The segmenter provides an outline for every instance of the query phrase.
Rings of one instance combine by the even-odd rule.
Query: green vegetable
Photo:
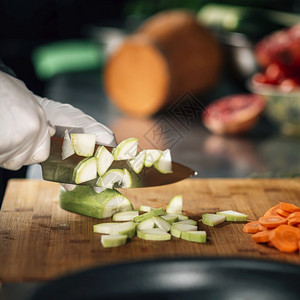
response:
[[[228,211],[223,211],[217,212],[218,215],[222,215],[225,216],[226,221],[236,221],[238,222],[243,221],[247,221],[248,217],[247,215],[231,210],[226,210]]]
[[[182,214],[182,210],[183,202],[182,195],[177,195],[172,198],[168,204],[166,209],[166,213],[181,214]]]
[[[181,239],[183,239],[191,242],[206,243],[206,232],[204,231],[182,231],[181,234]]]
[[[115,221],[130,221],[134,219],[135,217],[139,215],[139,212],[134,210],[130,210],[132,211],[128,211],[118,212],[114,214],[112,220]]]
[[[103,246],[103,247],[107,248],[112,247],[118,247],[122,245],[126,244],[127,239],[127,235],[117,234],[113,235],[102,235],[101,238],[101,242]]]
[[[225,215],[220,214],[216,214],[206,213],[202,215],[202,223],[209,226],[213,226],[212,227],[222,223],[225,222],[226,218]]]
[[[137,236],[142,239],[146,240],[161,241],[169,240],[171,239],[171,235],[165,231],[159,228],[149,228],[151,229],[138,230],[137,232]]]
[[[197,230],[197,226],[193,225],[185,224],[176,224],[171,226],[171,235],[175,237],[180,238],[183,231],[195,231]]]
[[[134,220],[137,224],[138,223],[147,219],[155,216],[159,216],[165,214],[165,210],[162,208],[156,208],[158,209],[154,209],[149,212],[142,214],[134,218]]]

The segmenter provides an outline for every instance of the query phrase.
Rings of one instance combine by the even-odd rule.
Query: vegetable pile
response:
[[[269,246],[274,247],[280,251],[288,253],[294,252],[300,249],[300,207],[290,203],[282,202],[278,202],[280,203],[272,207],[261,217],[257,220],[249,222],[244,226],[243,231],[246,233],[252,234],[251,237],[256,243],[267,243]]]
[[[98,187],[103,187],[111,189],[115,187],[126,188],[132,187],[132,176],[130,173],[131,170],[137,174],[141,172],[144,167],[153,167],[162,174],[172,173],[172,160],[170,150],[149,149],[138,152],[138,139],[133,137],[127,139],[118,144],[111,152],[104,146],[96,146],[96,137],[94,134],[78,133],[70,133],[66,129],[62,148],[62,158],[63,160],[75,154],[84,157],[73,170],[73,183],[80,184],[88,181],[95,180]],[[126,167],[122,169],[117,168],[113,168],[113,161],[128,160]]]
[[[181,195],[175,195],[170,201],[166,208],[154,208],[142,205],[136,210],[131,210],[114,213],[112,217],[112,222],[100,223],[93,226],[93,232],[101,234],[101,242],[104,248],[117,247],[126,244],[127,240],[136,236],[141,239],[155,241],[162,241],[171,240],[173,236],[187,241],[199,243],[206,243],[207,237],[206,231],[199,230],[197,221],[190,218],[182,213],[183,200]],[[247,221],[247,215],[230,210],[217,212],[216,214],[207,213],[202,215],[201,221],[204,225],[215,226],[226,221]]]

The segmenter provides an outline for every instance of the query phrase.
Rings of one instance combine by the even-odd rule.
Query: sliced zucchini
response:
[[[143,150],[137,154],[134,158],[129,161],[129,163],[131,167],[134,171],[136,174],[140,173],[143,168],[145,160],[146,154],[145,150]]]
[[[154,163],[158,161],[163,152],[162,150],[154,149],[147,149],[146,151],[145,164],[144,162],[145,167],[149,167],[153,166]]]
[[[166,210],[167,213],[180,214],[182,214],[182,210],[183,202],[182,195],[177,195],[173,197],[168,204]]]
[[[96,185],[98,186],[105,187],[111,189],[116,187],[119,188],[130,188],[132,184],[131,177],[128,171],[125,169],[127,172],[121,169],[110,169],[110,170],[106,172],[103,176],[98,178]]]
[[[161,215],[161,219],[162,218],[171,224],[177,221],[178,221],[178,217],[177,215],[165,214],[166,215]]]
[[[119,223],[116,226],[112,226],[110,229],[110,234],[114,235],[115,234],[127,235],[129,239],[136,235],[136,225],[134,222],[130,221],[127,222]]]
[[[114,160],[114,156],[108,151],[106,147],[102,146],[99,146],[96,151],[95,156],[97,159],[97,171],[99,176],[101,176],[105,174],[105,173],[111,165]]]
[[[93,156],[94,152],[96,139],[96,135],[95,134],[77,133],[71,133],[70,136],[72,145],[74,150],[77,155],[82,156],[88,157]]]
[[[125,160],[134,158],[136,156],[138,147],[138,139],[136,138],[127,138],[129,139],[124,140],[114,149],[114,153],[113,153],[115,161],[116,160]]]
[[[59,204],[61,208],[72,212],[100,219],[110,217],[115,213],[121,211],[128,211],[134,209],[129,199],[116,190],[112,189],[106,189],[99,193],[95,192],[90,186],[77,186],[71,191],[67,191],[61,188],[59,195]]]
[[[163,219],[163,218],[156,216],[151,218],[153,219],[153,220],[155,224],[155,227],[157,227],[167,232],[169,232],[171,228],[171,227],[170,223]]]
[[[181,234],[181,239],[183,239],[192,242],[202,243],[206,243],[206,232],[204,231],[182,231]]]
[[[225,216],[226,221],[231,221],[238,222],[247,221],[248,217],[248,216],[242,213],[237,212],[232,210],[228,210],[226,211],[221,211],[216,213],[217,215],[221,215]]]
[[[151,218],[155,216],[165,215],[163,214],[165,214],[165,210],[162,208],[156,208],[158,209],[154,209],[149,212],[142,214],[134,218],[134,222],[138,223],[143,221],[149,218]]]
[[[145,240],[160,241],[170,240],[171,239],[171,235],[165,231],[159,228],[149,228],[151,229],[138,230],[137,232],[137,236],[140,238]]]
[[[130,211],[126,211],[120,212],[115,213],[112,218],[113,221],[130,221],[134,219],[134,217],[138,216],[140,212],[133,210]]]
[[[197,230],[197,226],[193,225],[185,224],[176,224],[171,226],[171,235],[175,237],[180,238],[183,231],[195,231]]]
[[[97,159],[94,157],[87,157],[78,163],[73,172],[73,181],[77,184],[78,184],[92,180],[96,178],[97,176]]]
[[[62,160],[63,160],[73,155],[75,152],[73,148],[70,136],[68,130],[65,130],[63,142],[62,147]]]
[[[95,224],[93,227],[93,232],[96,233],[106,234],[110,234],[111,227],[114,226],[118,225],[118,223],[109,222],[107,223],[103,223]]]
[[[202,223],[204,224],[212,227],[222,223],[225,222],[226,217],[224,216],[226,215],[218,214],[206,213],[202,215]]]
[[[188,218],[188,216],[181,214],[172,214],[168,213],[165,215],[169,217],[167,218],[173,218],[171,217],[175,218],[173,217],[177,218],[178,221],[187,220]]]
[[[141,205],[138,207],[138,210],[141,212],[150,212],[153,208],[149,206]]]
[[[126,244],[127,239],[127,235],[117,234],[113,235],[102,235],[101,238],[101,244],[102,244],[104,248],[117,247],[121,246],[122,245]]]
[[[136,228],[137,230],[141,230],[145,229],[154,228],[155,224],[153,218],[148,218],[150,219],[147,219],[139,223],[138,223]]]
[[[195,225],[195,226],[197,225],[197,221],[196,221],[192,219],[185,219],[187,220],[176,221],[178,222],[173,222],[172,225],[181,224]]]
[[[170,173],[172,173],[172,162],[171,153],[169,149],[168,149],[164,151],[163,152],[159,159],[154,163],[154,167],[161,173],[165,174]]]

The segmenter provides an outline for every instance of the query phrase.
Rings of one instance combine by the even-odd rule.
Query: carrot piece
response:
[[[259,218],[259,221],[262,226],[269,228],[273,228],[283,224],[285,224],[287,223],[287,219],[277,215],[275,216],[276,215],[272,216],[272,215],[270,216],[266,216]]]
[[[243,230],[243,232],[248,233],[256,233],[260,231],[261,231],[259,227],[260,227],[260,223],[257,221],[252,221],[244,225]]]
[[[270,241],[270,232],[272,231],[266,230],[262,231],[256,233],[251,236],[252,239],[257,243],[266,243]]]
[[[292,226],[286,225],[281,225],[276,228],[270,232],[270,241],[274,246],[276,248],[280,251],[283,252],[293,252],[299,249],[300,234],[300,230]]]
[[[300,229],[300,224],[296,224],[296,228]]]
[[[267,216],[276,215],[275,211],[279,208],[280,205],[278,204],[272,207],[268,210],[265,212],[264,216]]]
[[[300,212],[292,212],[294,213],[290,213],[290,216],[289,214],[288,219],[295,218],[296,217],[300,217]]]
[[[279,204],[279,208],[281,208],[281,209],[292,213],[293,212],[298,212],[300,211],[300,207],[297,206],[293,204],[284,202],[280,202]]]
[[[300,217],[296,217],[288,219],[288,225],[293,226],[297,224],[300,224]]]
[[[287,218],[290,214],[290,212],[283,210],[280,208],[279,208],[275,210],[275,213],[283,217]]]

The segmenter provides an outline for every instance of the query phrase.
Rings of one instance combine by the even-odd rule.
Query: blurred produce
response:
[[[236,134],[240,134],[248,131],[255,126],[264,108],[264,101],[262,97],[256,95],[246,94],[239,94],[237,95],[233,95],[227,96],[215,101],[208,106],[205,110],[203,114],[203,123],[208,129],[214,133],[222,135],[223,134],[227,134],[231,135]]]
[[[254,82],[277,85],[284,91],[292,90],[300,85],[300,23],[290,28],[275,32],[261,40],[257,45],[255,50],[255,54],[258,62],[263,69],[262,73],[257,73],[253,79]]]
[[[202,93],[213,87],[218,81],[222,63],[221,52],[218,44],[207,29],[199,24],[192,13],[178,10],[159,13],[148,20],[133,34],[126,39],[121,45],[108,59],[104,73],[104,84],[109,97],[119,109],[128,114],[143,117],[152,115],[179,98],[186,91],[196,94]]]

